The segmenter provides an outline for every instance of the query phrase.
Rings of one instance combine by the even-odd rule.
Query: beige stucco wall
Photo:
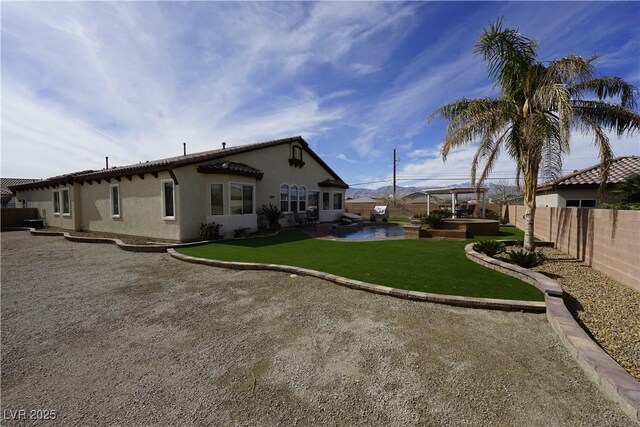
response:
[[[305,185],[308,191],[330,192],[330,199],[333,200],[333,193],[338,192],[343,195],[343,210],[323,210],[321,205],[319,212],[319,220],[323,222],[339,220],[344,210],[344,189],[318,187],[318,182],[334,178],[306,152],[302,153],[305,164],[302,168],[290,166],[288,161],[290,157],[291,143],[258,150],[179,168],[174,171],[181,187],[181,240],[190,240],[198,238],[200,224],[204,222],[214,222],[223,224],[221,231],[226,237],[233,237],[234,230],[241,228],[250,228],[252,232],[257,230],[257,211],[263,204],[280,206],[280,197],[279,193],[281,184],[296,185]],[[249,215],[229,215],[229,206],[230,196],[229,185],[232,182],[255,184],[254,199],[254,213]],[[236,176],[198,173],[196,167],[210,163],[221,163],[228,160],[245,164],[265,172],[263,178],[259,180],[253,178]],[[225,217],[210,215],[210,186],[213,182],[224,184]],[[291,214],[286,214],[280,223],[284,226],[293,226],[295,223]],[[320,205],[322,200],[322,194],[320,194]]]
[[[563,189],[562,188],[546,194],[540,194],[536,195],[536,206],[543,207],[566,207],[566,200],[597,200],[597,188],[585,188]],[[608,203],[615,202],[615,199],[609,193],[605,191],[602,202]]]
[[[43,189],[19,191],[16,192],[16,198],[20,201],[24,198],[27,202],[27,208],[37,208],[40,216],[44,221],[47,226],[53,226],[71,230],[75,230],[79,228],[79,223],[81,207],[77,202],[78,198],[78,191],[77,184],[72,185],[58,186]],[[56,190],[60,191],[60,209],[62,212],[62,189],[68,189],[70,201],[70,214],[54,214],[53,210],[53,191]],[[19,207],[22,207],[21,203],[17,203]]]
[[[181,208],[179,220],[181,229],[181,240],[193,240],[199,238],[199,230],[201,223],[215,222],[222,225],[220,232],[225,238],[233,238],[235,229],[244,228],[250,228],[252,232],[257,230],[256,198],[257,188],[253,192],[254,211],[252,214],[230,215],[230,183],[236,183],[252,185],[256,184],[255,178],[218,174],[205,174],[197,172],[197,165],[191,165],[174,170],[181,191],[180,204]],[[223,184],[223,202],[224,215],[211,215],[210,202],[210,184]]]
[[[176,220],[163,219],[162,180],[172,180],[168,172],[160,172],[157,178],[150,174],[145,174],[143,179],[136,175],[132,176],[131,182],[127,177],[121,177],[120,182],[113,178],[109,182],[102,180],[100,184],[95,181],[91,184],[85,183],[81,186],[81,203],[82,207],[81,228],[85,230],[98,231],[173,240],[180,240],[180,225],[179,220],[181,213],[179,201],[181,193],[180,186],[175,186],[176,212]],[[112,184],[118,184],[120,188],[120,218],[111,217],[111,197],[110,193]]]
[[[178,181],[175,187],[175,220],[163,219],[162,181],[171,179],[169,172],[160,172],[156,178],[147,172],[143,179],[135,174],[131,180],[122,176],[119,182],[114,178],[97,182],[69,185],[72,211],[70,216],[53,215],[52,189],[18,192],[18,198],[27,198],[28,207],[35,207],[45,214],[46,224],[69,229],[97,231],[184,241],[198,239],[200,223],[215,222],[223,224],[221,231],[227,237],[232,237],[237,228],[248,228],[252,231],[257,231],[257,210],[264,204],[280,205],[279,192],[281,184],[306,186],[308,191],[320,191],[320,206],[323,192],[329,192],[331,202],[335,192],[343,195],[343,210],[319,210],[319,221],[333,221],[339,219],[344,209],[344,188],[318,188],[318,182],[334,178],[305,151],[302,156],[305,164],[302,168],[290,166],[288,161],[291,156],[291,144],[271,147],[201,163],[218,163],[227,160],[243,163],[265,172],[261,180],[242,176],[197,173],[198,164],[177,168],[173,171]],[[230,215],[230,183],[254,184],[254,209],[251,214]],[[225,216],[210,216],[210,187],[212,183],[223,183]],[[111,216],[111,184],[118,184],[120,191],[120,217]],[[287,215],[281,222],[283,226],[294,226],[293,215]]]

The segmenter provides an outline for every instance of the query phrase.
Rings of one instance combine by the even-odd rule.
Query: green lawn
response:
[[[192,256],[229,261],[269,263],[297,266],[330,273],[349,278],[392,287],[442,294],[492,298],[542,301],[543,294],[531,285],[481,266],[467,259],[463,249],[470,240],[460,241],[393,240],[361,242],[343,242],[314,239],[298,230],[290,229],[272,237],[214,243],[202,246],[177,249],[181,253]],[[501,237],[478,236],[472,240],[479,240],[491,238],[521,239],[522,233],[514,227],[501,227]]]

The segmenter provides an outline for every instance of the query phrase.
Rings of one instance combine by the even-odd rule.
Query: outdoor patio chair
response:
[[[307,217],[306,212],[301,212],[293,211],[293,215],[296,225],[301,226],[305,226],[309,224],[311,223]]]
[[[306,210],[306,217],[309,223],[309,224],[313,224],[317,222],[318,220],[314,211],[312,210]]]

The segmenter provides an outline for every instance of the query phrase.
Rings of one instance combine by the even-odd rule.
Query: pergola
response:
[[[430,199],[431,195],[435,195],[450,194],[452,206],[451,208],[452,218],[456,218],[456,214],[455,207],[457,203],[457,194],[480,194],[481,198],[482,216],[484,219],[486,210],[485,193],[489,190],[484,187],[452,187],[450,188],[439,188],[422,191],[426,196],[426,202],[427,214],[430,214]]]

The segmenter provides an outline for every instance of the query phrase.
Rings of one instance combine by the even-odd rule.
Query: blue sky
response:
[[[374,188],[391,183],[393,147],[398,149],[400,185],[435,186],[467,181],[473,146],[451,153],[446,164],[437,155],[443,140],[445,125],[440,119],[428,124],[426,118],[440,105],[462,97],[482,97],[494,93],[483,62],[473,55],[473,46],[483,27],[502,15],[508,26],[540,41],[540,59],[551,60],[568,54],[603,55],[595,64],[602,75],[617,75],[640,87],[640,3],[634,2],[390,2],[328,3],[108,2],[40,3],[2,2],[2,176],[41,178],[79,170],[103,168],[105,155],[110,157],[110,165],[121,165],[182,154],[182,142],[187,142],[189,152],[218,148],[223,140],[230,146],[301,134],[344,180],[354,186]],[[568,172],[597,162],[591,135],[573,134],[573,150],[563,167]],[[639,135],[621,140],[611,137],[616,155],[640,154]],[[503,155],[491,178],[514,178],[513,161]]]

